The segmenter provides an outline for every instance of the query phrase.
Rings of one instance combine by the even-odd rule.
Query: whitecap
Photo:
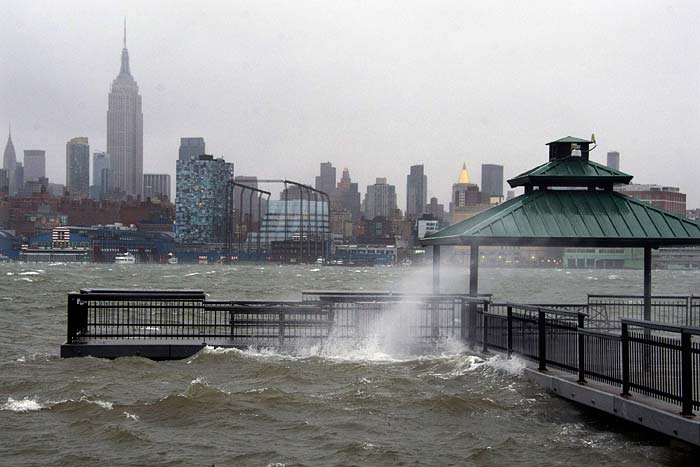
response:
[[[37,401],[36,399],[31,399],[26,397],[21,400],[16,400],[9,396],[7,402],[1,406],[0,405],[0,410],[7,410],[15,412],[22,412],[37,411],[42,409],[46,406]]]
[[[311,269],[310,272],[317,272],[321,270],[317,268],[316,268],[315,269]]]
[[[126,418],[134,421],[138,421],[139,419],[139,417],[135,414],[131,414],[131,413],[124,411],[123,414]]]
[[[194,276],[196,275],[200,275],[200,273],[198,272],[192,272],[194,273],[189,273],[184,276],[187,277]]]
[[[16,273],[11,272],[7,272],[6,275],[8,276],[12,276]]]
[[[38,275],[41,273],[37,271],[25,271],[27,272],[21,272],[17,274],[19,275]]]

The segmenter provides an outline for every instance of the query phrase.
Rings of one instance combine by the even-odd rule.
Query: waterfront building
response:
[[[379,245],[360,244],[358,245],[337,245],[335,248],[334,259],[338,261],[343,261],[343,263],[362,265],[374,265],[376,264],[389,265],[397,263],[397,246],[393,244]]]
[[[225,241],[227,219],[229,218],[227,211],[229,182],[233,179],[234,167],[232,163],[228,163],[222,158],[215,158],[210,155],[200,155],[190,159],[178,160],[176,164],[176,232],[177,240],[182,243],[219,243]]]
[[[24,181],[36,181],[46,176],[46,155],[44,150],[24,150]]]
[[[654,206],[677,214],[686,215],[686,194],[680,191],[678,187],[655,185],[657,184],[630,184],[626,185],[616,185],[613,190],[623,193],[628,196],[641,200]]]
[[[125,26],[120,72],[112,83],[108,98],[107,123],[107,152],[110,156],[111,162],[111,172],[110,191],[136,197],[143,195],[143,125],[142,100],[137,83],[132,76],[130,70],[128,51],[126,45],[126,28]]]
[[[260,241],[263,248],[269,247],[273,242],[288,240],[322,240],[328,237],[329,229],[328,204],[323,200],[294,199],[286,202],[281,200],[270,201],[267,211],[263,216],[260,228]],[[257,243],[257,235],[252,235],[253,240]]]
[[[14,230],[21,236],[27,236],[36,235],[36,229],[42,226],[26,219],[27,214],[42,214],[50,217],[57,215],[65,216],[66,220],[62,225],[89,226],[100,224],[105,225],[117,222],[126,225],[134,225],[140,230],[172,232],[175,215],[175,208],[173,204],[163,202],[157,203],[135,200],[107,200],[99,201],[87,198],[57,197],[52,195],[47,191],[39,191],[30,196],[12,197],[0,204],[0,216],[4,227]]]
[[[70,140],[66,146],[66,187],[71,196],[86,197],[89,193],[89,182],[90,172],[89,168],[90,158],[90,152],[88,138],[84,137],[78,137]]]
[[[44,177],[40,177],[39,179],[32,179],[28,180],[23,184],[22,189],[18,191],[18,196],[25,197],[30,197],[34,194],[39,193],[48,193],[49,183],[48,178]]]
[[[336,179],[337,181],[336,169],[331,162],[324,162],[320,164],[320,175],[315,178],[315,188],[320,191],[324,192],[329,195],[329,196],[333,194],[336,188]]]
[[[612,151],[607,153],[607,167],[611,168],[615,170],[619,170],[620,166],[620,153],[616,151]]]
[[[420,219],[416,221],[417,234],[417,238],[421,239],[428,235],[438,231],[440,227],[438,220],[428,219]]]
[[[364,204],[365,213],[365,217],[370,220],[380,216],[387,218],[391,218],[397,208],[397,203],[395,186],[388,184],[386,178],[376,178],[375,184],[368,186]]]
[[[492,164],[482,164],[481,181],[481,191],[485,196],[503,198],[503,171],[504,169],[502,165]]]
[[[178,160],[187,160],[200,155],[206,154],[205,142],[203,137],[181,137],[180,140],[179,155]]]
[[[19,188],[16,184],[15,170],[17,165],[16,154],[11,135],[11,128],[8,133],[8,139],[4,150],[3,161],[3,169],[7,170],[8,184],[8,191],[10,195],[15,195]]]
[[[406,193],[407,198],[406,205],[406,217],[412,219],[416,219],[424,213],[427,202],[427,177],[424,172],[424,164],[414,165],[410,167],[410,172],[407,176]]]
[[[144,199],[161,200],[170,200],[171,188],[171,179],[169,174],[144,174],[144,180],[143,184],[144,188]]]

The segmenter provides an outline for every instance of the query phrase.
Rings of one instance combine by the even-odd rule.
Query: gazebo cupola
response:
[[[629,184],[633,176],[589,160],[590,144],[596,144],[592,141],[569,136],[549,143],[549,161],[542,165],[508,180],[511,187],[523,186],[526,194],[531,192],[535,189],[541,189],[545,190],[552,187],[574,187],[587,188],[591,190],[601,189],[612,192],[614,184]]]

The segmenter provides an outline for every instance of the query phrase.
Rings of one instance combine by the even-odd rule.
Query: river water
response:
[[[299,291],[313,289],[379,290],[425,290],[430,283],[430,271],[411,268],[371,268],[253,265],[244,266],[198,265],[154,266],[2,264],[0,270],[0,465],[335,465],[616,466],[697,465],[698,452],[669,442],[657,435],[555,398],[521,377],[523,362],[473,354],[457,343],[435,355],[394,355],[378,347],[343,350],[303,349],[291,356],[264,349],[246,351],[207,349],[188,360],[155,363],[141,358],[123,358],[112,361],[90,358],[60,359],[57,352],[65,337],[66,293],[86,287],[202,288],[213,298],[299,298]],[[482,269],[480,291],[493,293],[496,299],[526,302],[585,302],[587,293],[641,293],[642,277],[640,271],[589,271]],[[700,293],[700,272],[655,271],[654,293]],[[445,268],[442,273],[444,291],[464,291],[467,282],[463,270]]]

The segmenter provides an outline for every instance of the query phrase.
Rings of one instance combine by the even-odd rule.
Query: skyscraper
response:
[[[351,215],[352,222],[356,222],[360,219],[361,211],[361,196],[359,192],[358,183],[352,182],[349,171],[346,167],[342,173],[341,178],[337,185],[332,201],[332,207],[337,206],[341,209],[347,210]]]
[[[8,170],[3,168],[4,169],[0,169],[0,193],[3,194],[8,194],[9,192],[9,181]]]
[[[179,242],[186,243],[215,243],[225,241],[226,228],[228,183],[233,177],[234,167],[232,163],[227,163],[223,158],[215,159],[210,155],[200,155],[195,158],[184,160],[178,160],[176,164],[176,237]]]
[[[89,193],[90,161],[90,149],[87,137],[76,137],[67,142],[66,149],[66,188],[71,196],[86,197]]]
[[[490,197],[503,197],[503,166],[494,164],[482,164],[481,190],[484,195]]]
[[[154,200],[158,199],[161,200],[170,200],[171,190],[170,192],[171,184],[170,174],[144,174],[144,198]]]
[[[616,151],[612,151],[607,153],[607,166],[615,170],[619,170],[620,164],[619,166],[620,158],[620,153]]]
[[[11,135],[11,128],[8,133],[8,138],[4,152],[3,163],[3,168],[7,170],[9,195],[15,195],[20,187],[16,187],[15,178],[15,170],[17,163],[16,158],[16,154]]]
[[[24,150],[24,181],[35,181],[46,177],[46,155],[44,150]]]
[[[180,139],[179,156],[178,160],[186,160],[206,153],[205,146],[205,140],[201,137],[184,137]]]
[[[425,207],[427,203],[427,177],[424,173],[424,167],[421,163],[420,165],[414,165],[410,167],[410,172],[407,176],[407,189],[406,193],[407,197],[406,212],[406,216],[412,219],[416,219],[425,212]]]
[[[376,184],[367,186],[367,192],[365,198],[365,215],[366,219],[370,220],[380,216],[387,218],[391,218],[397,208],[396,194],[394,185],[389,185],[386,178],[376,178]]]
[[[94,199],[101,199],[106,191],[107,192],[109,188],[110,170],[110,160],[109,155],[105,152],[94,152],[93,154],[92,187],[93,185],[91,196]]]
[[[335,190],[336,186],[336,169],[331,162],[325,162],[320,164],[320,176],[315,177],[315,188],[328,194],[329,196],[332,195]]]
[[[120,72],[112,84],[108,99],[107,124],[107,151],[111,158],[111,190],[127,195],[138,196],[142,195],[143,171],[143,126],[142,103],[137,84],[130,72],[128,51],[126,47],[126,23],[124,29],[124,46],[122,51]]]

